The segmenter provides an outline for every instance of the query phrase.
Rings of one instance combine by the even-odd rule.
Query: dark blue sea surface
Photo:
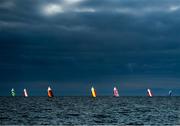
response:
[[[95,98],[87,97],[56,97],[52,98],[42,97],[30,97],[26,98],[22,97],[0,97],[0,125],[27,125],[25,124],[34,125],[54,125],[52,124],[61,125],[112,125],[122,124],[129,125],[134,124],[132,125],[145,124],[159,124],[166,125],[164,124],[176,125],[180,125],[180,97],[155,97],[151,98],[145,97],[117,97],[119,98],[111,97],[99,97]]]

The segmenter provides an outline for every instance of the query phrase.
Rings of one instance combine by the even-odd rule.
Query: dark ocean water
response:
[[[84,124],[91,125],[104,125],[128,124],[126,125],[135,124],[133,125],[142,124],[161,124],[180,125],[180,97],[155,97],[151,98],[145,97],[121,97],[117,98],[111,97],[98,97],[94,99],[90,97],[56,97],[52,98],[42,97],[30,97],[26,98],[22,97],[0,97],[0,125],[6,124],[7,125],[17,124],[20,125],[28,124],[33,125],[47,125],[56,124],[61,125],[59,124],[68,125],[80,125]]]

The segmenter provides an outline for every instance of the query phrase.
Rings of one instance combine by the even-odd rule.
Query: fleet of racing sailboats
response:
[[[48,86],[47,93],[47,95],[49,98],[54,97],[53,91],[52,90],[50,86]],[[92,85],[91,90],[91,96],[94,98],[98,97],[97,96],[96,90]],[[117,89],[116,85],[113,89],[113,96],[115,97],[119,97],[118,87]],[[153,95],[151,89],[148,88],[147,91],[147,96],[149,97],[153,97]],[[28,93],[26,87],[23,91],[23,95],[24,97],[28,97]],[[14,88],[12,88],[11,91],[11,96],[14,96],[12,97],[16,96],[16,93]],[[168,96],[172,96],[172,90],[169,90],[168,95]]]

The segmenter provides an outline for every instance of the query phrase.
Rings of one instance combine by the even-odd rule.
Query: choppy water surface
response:
[[[43,125],[48,124],[55,124],[74,125],[78,124],[79,125],[83,124],[92,125],[125,124],[135,124],[133,125],[142,124],[180,124],[180,97],[155,97],[151,98],[145,97],[121,97],[117,98],[111,97],[98,97],[94,99],[90,97],[56,97],[52,98],[42,97],[30,97],[26,98],[22,97],[0,97],[0,125],[5,124],[19,124],[17,125],[24,124],[28,124],[32,125],[37,124]]]

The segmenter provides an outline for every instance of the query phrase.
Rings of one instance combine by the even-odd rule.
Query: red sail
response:
[[[53,93],[49,85],[48,90],[48,97],[54,97]]]

